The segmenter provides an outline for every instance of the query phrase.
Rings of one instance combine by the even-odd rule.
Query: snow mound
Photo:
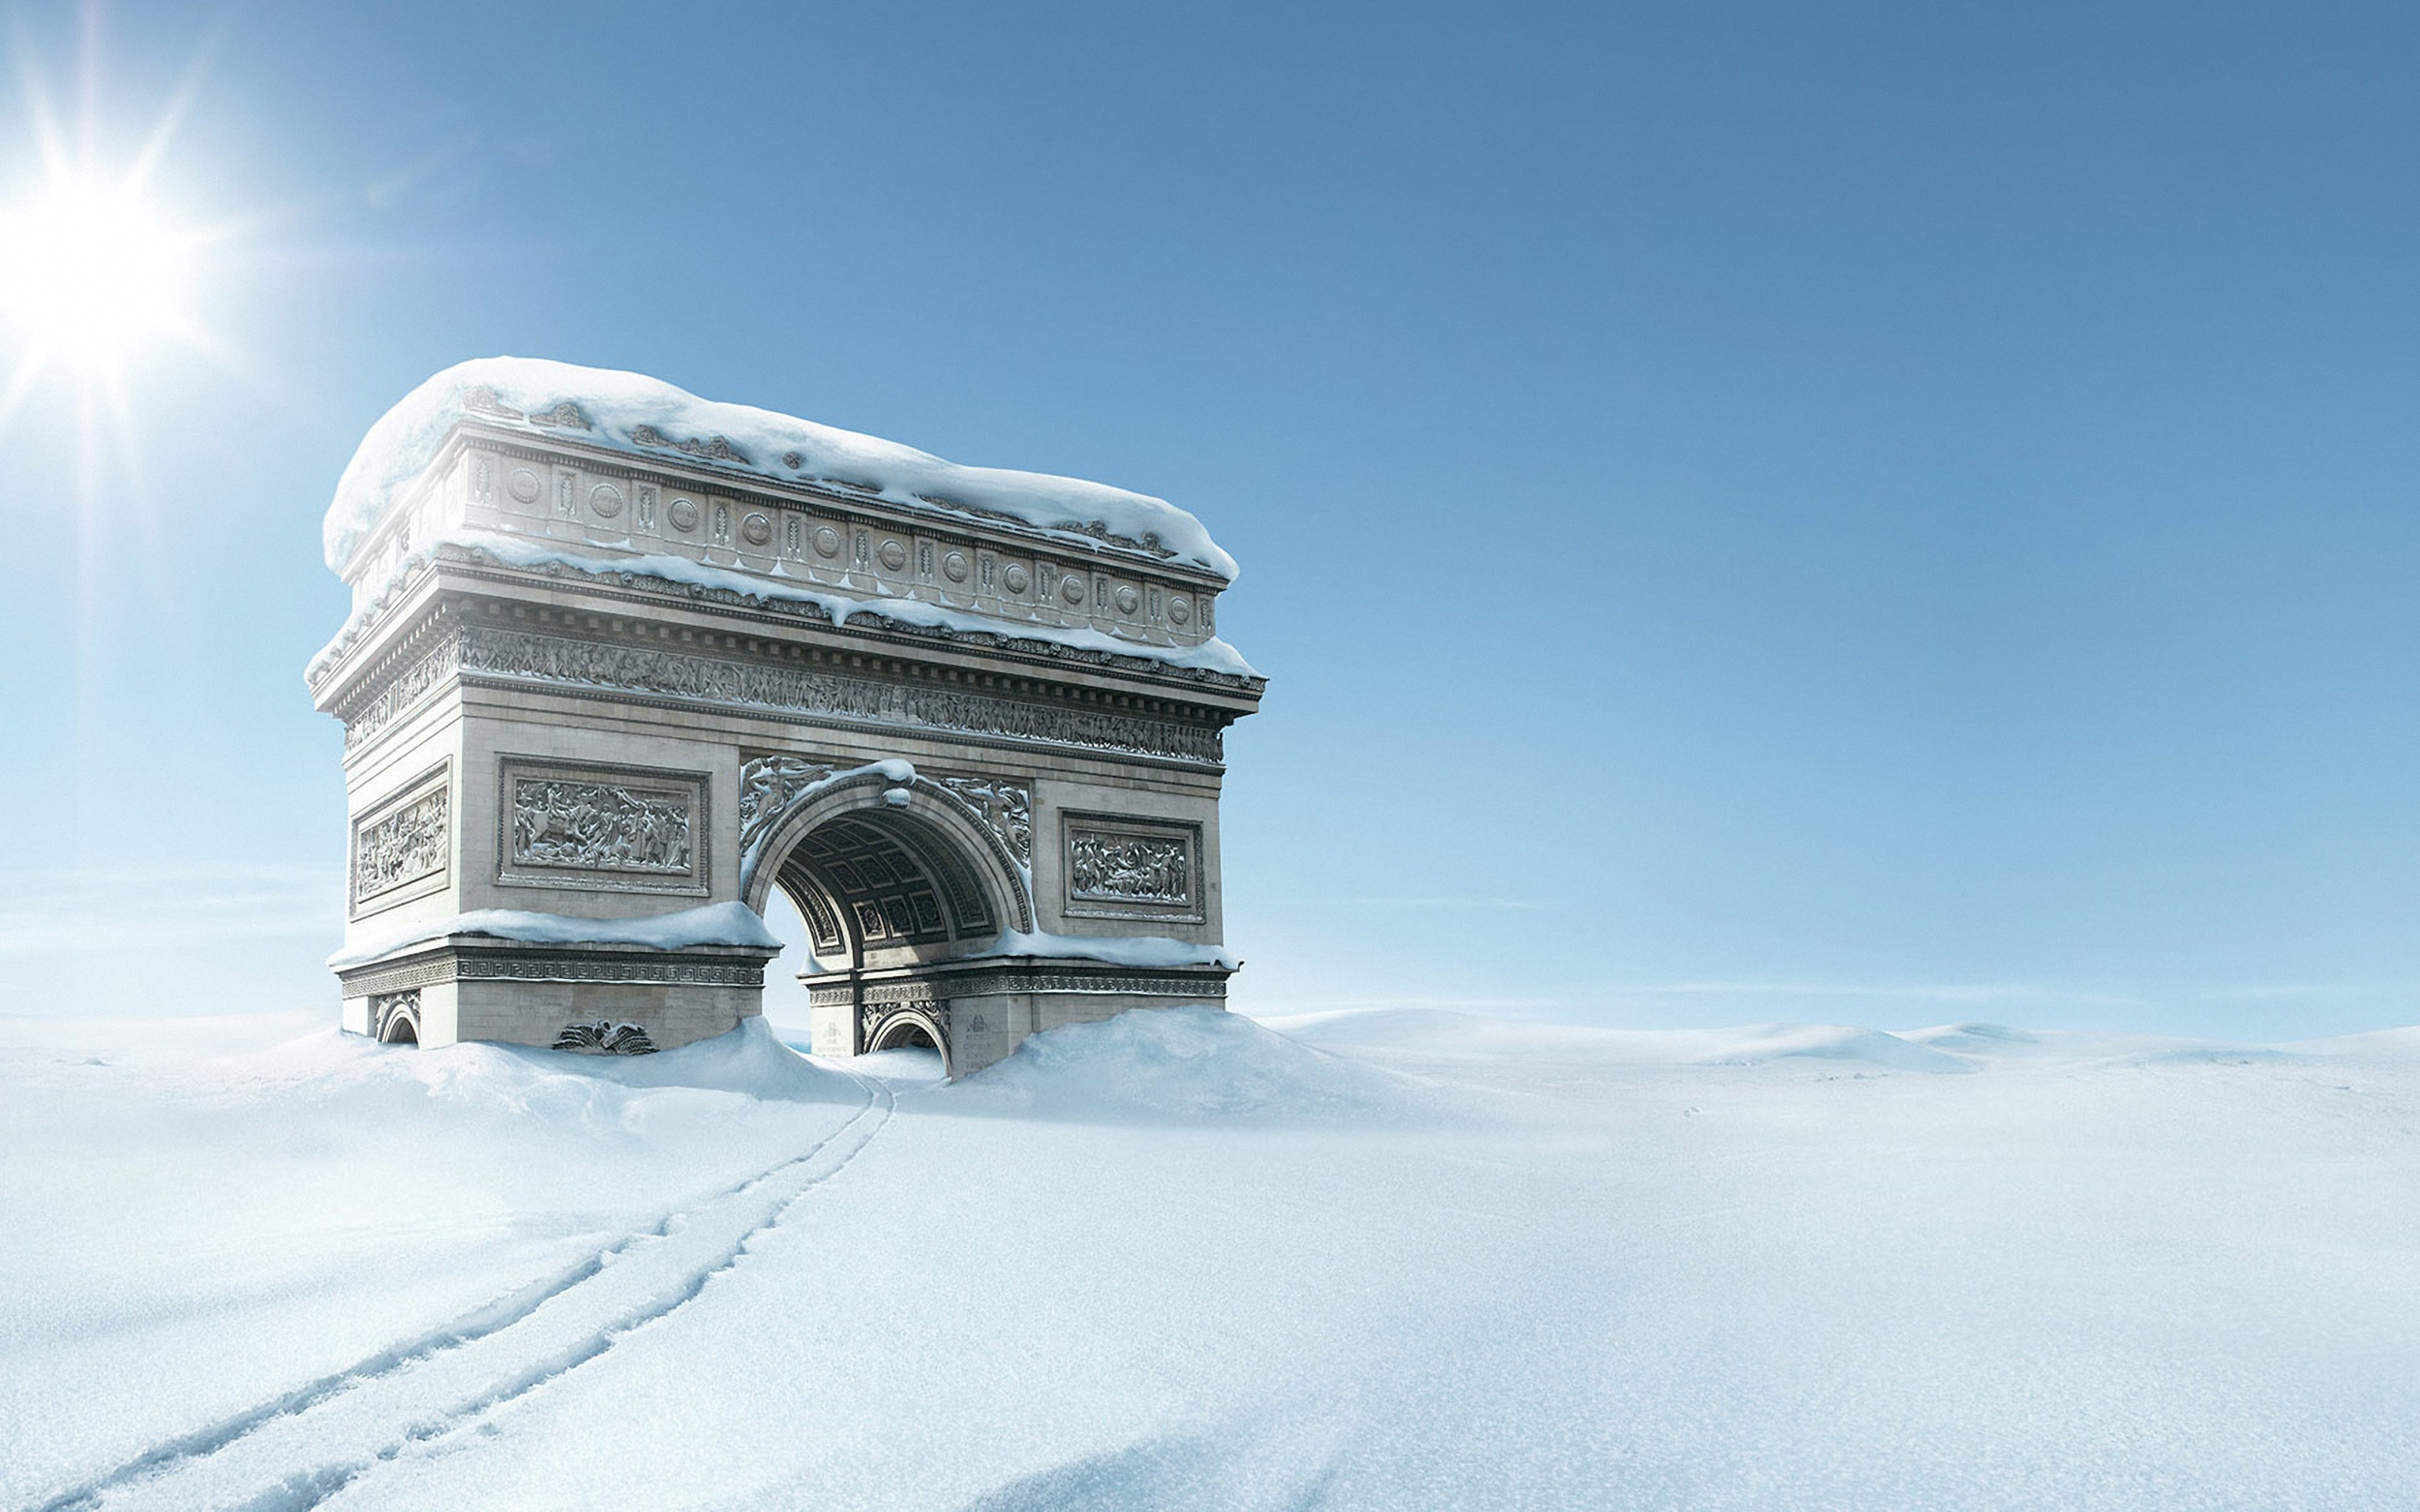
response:
[[[1843,1026],[1747,1026],[1725,1032],[1732,1042],[1700,1063],[1752,1064],[1780,1059],[1807,1058],[1863,1062],[1895,1070],[1932,1072],[1967,1072],[1974,1068],[1953,1057],[1885,1031]]]
[[[1225,946],[1194,944],[1164,936],[1077,936],[1040,932],[1022,932],[1013,929],[1003,929],[993,944],[979,953],[987,957],[1090,959],[1109,964],[1140,967],[1184,967],[1214,965],[1232,970],[1239,968],[1242,962]]]
[[[512,1117],[556,1115],[566,1122],[618,1120],[644,1094],[685,1089],[760,1102],[853,1102],[865,1095],[854,1079],[818,1065],[783,1043],[762,1018],[752,1018],[727,1033],[678,1048],[637,1057],[589,1055],[487,1041],[470,1041],[436,1048],[397,1048],[324,1028],[260,1052],[225,1057],[219,1063],[234,1096],[244,1088],[277,1084],[325,1103],[351,1104],[385,1097],[463,1104],[473,1110]]]
[[[2006,1051],[2012,1047],[2040,1045],[2042,1038],[2037,1033],[1989,1023],[1972,1022],[1901,1032],[1897,1037],[1913,1043],[1942,1051],[1989,1054]]]
[[[1001,1112],[1104,1121],[1311,1120],[1386,1119],[1431,1110],[1428,1087],[1417,1079],[1326,1054],[1232,1012],[1204,1007],[1132,1010],[1107,1021],[1065,1026],[1028,1038],[1013,1056],[961,1081],[951,1093],[967,1112],[989,1104]]]
[[[2420,1059],[2420,1025],[2344,1035],[2303,1042],[2298,1048],[2317,1056],[2355,1056],[2402,1061]]]
[[[1088,481],[1032,472],[962,466],[898,443],[748,406],[709,401],[644,375],[534,359],[497,357],[457,363],[422,383],[370,427],[342,476],[322,527],[326,561],[338,573],[396,501],[400,488],[423,471],[456,424],[470,414],[487,423],[661,461],[721,466],[780,482],[835,484],[918,512],[992,513],[1092,542],[1111,534],[1233,580],[1237,566],[1192,515],[1161,500]]]
[[[1312,1043],[1361,1050],[1473,1056],[1549,1055],[1594,1062],[1656,1066],[1745,1066],[1802,1059],[1862,1062],[1890,1070],[1930,1072],[1966,1072],[1975,1068],[1948,1054],[1884,1031],[1846,1026],[1767,1025],[1709,1029],[1643,1030],[1526,1023],[1436,1010],[1385,1010],[1311,1014],[1270,1021],[1272,1026]]]
[[[847,1076],[816,1064],[783,1043],[762,1017],[752,1017],[724,1034],[675,1049],[640,1057],[593,1056],[507,1047],[517,1057],[540,1058],[549,1072],[585,1075],[630,1088],[695,1088],[768,1101],[845,1102],[862,1096],[859,1085]]]
[[[2314,1058],[2304,1049],[2270,1045],[2189,1041],[2145,1049],[2118,1058],[2127,1063],[2148,1066],[2180,1065],[2246,1066],[2257,1064],[2288,1064]]]
[[[670,950],[705,945],[781,949],[783,944],[744,903],[729,902],[655,915],[611,919],[504,909],[474,910],[429,921],[411,922],[367,934],[360,943],[334,953],[327,963],[333,969],[361,964],[409,946],[455,934],[481,935],[523,942],[561,944],[615,944]]]
[[[1357,1049],[1493,1054],[1529,1048],[1546,1051],[1594,1051],[1627,1042],[1620,1031],[1582,1026],[1539,1024],[1437,1009],[1335,1010],[1263,1019],[1264,1024],[1277,1031],[1310,1043]]]

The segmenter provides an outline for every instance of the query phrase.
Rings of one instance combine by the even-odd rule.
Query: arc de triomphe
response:
[[[763,972],[779,949],[758,917],[776,887],[793,900],[814,940],[805,970],[816,1051],[836,1056],[929,1041],[955,1074],[1001,1058],[1030,1032],[1141,1006],[1221,1002],[1233,962],[1222,946],[1218,813],[1224,727],[1256,709],[1265,683],[1216,635],[1217,601],[1235,568],[1190,516],[1161,501],[1075,480],[959,467],[901,446],[743,407],[713,404],[632,375],[498,358],[441,373],[379,422],[348,470],[327,523],[328,558],[354,591],[354,613],[307,673],[317,706],[343,720],[350,825],[347,941],[335,958],[348,1030],[427,1045],[479,1039],[621,1053],[672,1047],[728,1030],[759,1011]]]

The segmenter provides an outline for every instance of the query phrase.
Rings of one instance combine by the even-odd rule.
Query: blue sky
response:
[[[464,357],[504,352],[624,367],[983,463],[1077,473],[1163,495],[1200,514],[1246,567],[1220,625],[1274,680],[1264,713],[1233,731],[1224,824],[1229,928],[1254,1011],[1415,1003],[1621,1024],[1975,1019],[2285,1038],[2420,1021],[2416,392],[2420,16],[2390,7],[1031,7],[342,8],[266,4],[24,12],[0,120],[0,195],[38,182],[25,79],[70,106],[86,59],[104,161],[122,162],[191,80],[153,193],[164,215],[244,227],[208,260],[188,302],[225,350],[138,353],[111,424],[63,373],[38,382],[0,432],[0,529],[16,568],[0,630],[0,753],[17,796],[0,876],[0,1009],[217,1009],[330,1001],[343,816],[337,727],[311,710],[299,673],[345,609],[318,554],[318,515],[361,431],[424,376]]]

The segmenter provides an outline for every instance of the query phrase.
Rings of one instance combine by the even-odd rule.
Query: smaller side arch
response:
[[[371,1006],[373,1037],[380,1043],[419,1045],[418,992],[411,991],[374,997]]]
[[[944,1077],[955,1075],[946,1024],[947,1007],[914,1004],[868,1011],[873,1021],[868,1026],[864,1041],[868,1052],[903,1048],[921,1037],[940,1054]]]

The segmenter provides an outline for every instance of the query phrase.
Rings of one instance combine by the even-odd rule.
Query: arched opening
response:
[[[987,937],[1005,926],[1031,931],[1036,924],[1020,866],[979,813],[940,785],[913,775],[904,779],[871,769],[818,783],[809,795],[766,819],[743,863],[743,900],[761,913],[776,887],[791,896],[811,927],[818,955],[841,952],[855,935],[872,949],[910,949],[944,938]]]
[[[949,1049],[937,1034],[934,1013],[945,1013],[947,1009],[929,1003],[918,1009],[878,1019],[866,1037],[865,1053],[874,1059],[871,1068],[876,1074],[894,1081],[930,1081],[946,1079],[953,1072]]]
[[[926,1053],[946,1070],[953,1054],[949,982],[957,973],[953,964],[986,949],[1005,928],[1032,929],[1032,912],[1021,871],[980,814],[937,783],[883,770],[822,786],[767,826],[745,887],[751,903],[768,917],[786,912],[771,905],[776,894],[795,907],[810,956],[800,973],[814,1053],[847,1056],[890,1051]],[[790,1017],[789,1011],[768,1002],[768,1017]]]
[[[397,1011],[391,1014],[382,1031],[381,1041],[385,1043],[417,1045],[416,1025],[409,1012]]]
[[[892,966],[955,953],[961,942],[989,940],[1001,930],[1000,909],[954,842],[929,821],[906,813],[861,810],[836,815],[800,835],[774,870],[775,885],[792,900],[808,927],[814,956],[827,966]]]

